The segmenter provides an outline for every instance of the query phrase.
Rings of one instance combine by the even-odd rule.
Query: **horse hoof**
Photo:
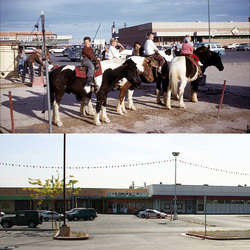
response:
[[[169,110],[171,110],[171,106],[167,106],[165,107]]]
[[[117,110],[117,113],[122,116],[125,114],[121,111],[118,112]]]
[[[60,122],[56,122],[56,124],[59,128],[60,127],[63,125],[61,121]]]
[[[109,123],[110,123],[110,119],[108,118],[107,117],[104,121],[104,122]]]
[[[137,110],[135,106],[131,106],[130,108],[129,106],[129,109],[134,111]]]
[[[96,121],[94,124],[97,126],[101,126],[101,122],[100,121]]]
[[[181,107],[179,108],[186,109],[186,105],[184,104],[179,106]]]

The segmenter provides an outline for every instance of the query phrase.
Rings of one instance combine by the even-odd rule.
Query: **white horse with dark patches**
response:
[[[95,79],[99,89],[97,93],[97,101],[95,121],[95,125],[100,125],[99,114],[102,107],[103,109],[102,119],[107,122],[109,122],[106,113],[106,101],[108,93],[120,79],[125,78],[132,82],[133,87],[136,88],[140,86],[141,82],[136,65],[132,60],[117,59],[117,60],[104,61],[100,62],[103,74],[99,76]],[[93,113],[93,108],[91,102],[91,97],[92,91],[90,86],[86,86],[86,78],[76,77],[75,66],[68,65],[66,66],[62,66],[56,69],[50,73],[50,82],[51,100],[53,103],[53,122],[58,126],[62,126],[62,124],[59,113],[59,106],[62,98],[65,93],[72,93],[76,96],[77,100],[81,101],[85,98],[89,99],[88,100],[89,111]]]
[[[179,107],[184,108],[186,107],[183,100],[184,90],[188,82],[190,82],[190,100],[194,102],[198,102],[197,96],[198,84],[200,80],[198,66],[193,63],[191,59],[185,56],[178,56],[180,57],[175,57],[172,61],[170,65],[169,74],[169,83],[166,100],[166,105],[168,109],[171,109],[171,95],[172,93],[177,96],[179,96]],[[199,58],[203,65],[201,68],[203,73],[205,72],[206,68],[210,66],[215,66],[221,72],[224,68],[221,59],[220,55],[218,53],[210,51],[209,48],[202,46],[195,51],[195,53]],[[178,95],[177,93],[178,85],[178,81],[180,81],[180,85]]]

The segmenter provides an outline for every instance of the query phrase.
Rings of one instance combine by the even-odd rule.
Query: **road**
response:
[[[204,225],[200,224],[204,221],[204,215],[179,215],[179,220],[174,221],[169,218],[165,219],[144,219],[138,218],[132,215],[105,215],[101,214],[93,221],[88,221],[66,222],[72,231],[80,231],[90,234],[90,239],[86,241],[60,241],[52,240],[53,232],[43,231],[0,231],[0,249],[8,246],[14,248],[16,245],[20,250],[24,249],[27,250],[34,249],[38,250],[48,248],[52,250],[65,249],[119,249],[124,250],[129,249],[160,249],[193,249],[194,247],[197,249],[249,249],[250,240],[230,240],[224,241],[202,240],[197,238],[185,236],[185,233],[191,230],[200,231],[204,231]],[[236,215],[207,215],[207,230],[222,230],[249,229],[250,216]],[[51,222],[45,222],[38,228],[51,228]]]

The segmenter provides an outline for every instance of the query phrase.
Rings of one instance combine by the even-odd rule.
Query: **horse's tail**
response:
[[[49,73],[49,83],[50,97],[51,105],[54,101],[54,97],[55,99],[53,88],[53,83],[52,85],[53,79],[53,71],[52,71],[50,72]]]
[[[177,95],[178,81],[178,71],[176,67],[175,66],[174,61],[172,64],[171,62],[169,73],[169,85],[168,89],[170,89],[173,95]]]

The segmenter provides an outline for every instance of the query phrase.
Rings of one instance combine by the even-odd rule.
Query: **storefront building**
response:
[[[209,26],[208,22],[152,22],[150,23],[143,24],[135,26],[119,29],[119,41],[124,44],[129,44],[133,45],[137,41],[143,46],[145,42],[147,32],[151,32],[155,34],[155,38],[154,41],[156,45],[170,45],[175,42],[182,43],[186,34],[191,35],[194,42],[209,42]],[[219,42],[223,46],[234,43],[249,43],[250,39],[249,22],[210,22],[210,36],[211,42]]]
[[[201,214],[205,212],[205,206],[206,208],[206,212],[212,214],[250,214],[250,187],[246,186],[220,186],[198,185],[176,185],[177,207],[177,213],[188,214]],[[169,213],[173,212],[174,201],[175,191],[175,185],[153,184],[145,187],[148,191],[148,195],[152,196],[153,204],[153,208],[163,212]]]
[[[69,210],[74,207],[84,207],[95,208],[97,212],[102,213],[132,213],[136,210],[143,208],[152,208],[152,198],[147,195],[147,190],[143,189],[110,189],[94,188],[84,189],[82,188],[78,194],[74,196],[66,192],[66,210]],[[47,196],[35,198],[31,198],[32,192],[28,190],[24,190],[21,188],[0,188],[0,210],[9,213],[15,212],[19,210],[27,209],[50,210],[55,210],[60,213],[64,212],[63,211],[63,195],[58,195],[54,197],[54,206],[50,197]],[[38,205],[39,200],[43,200],[42,204]]]

